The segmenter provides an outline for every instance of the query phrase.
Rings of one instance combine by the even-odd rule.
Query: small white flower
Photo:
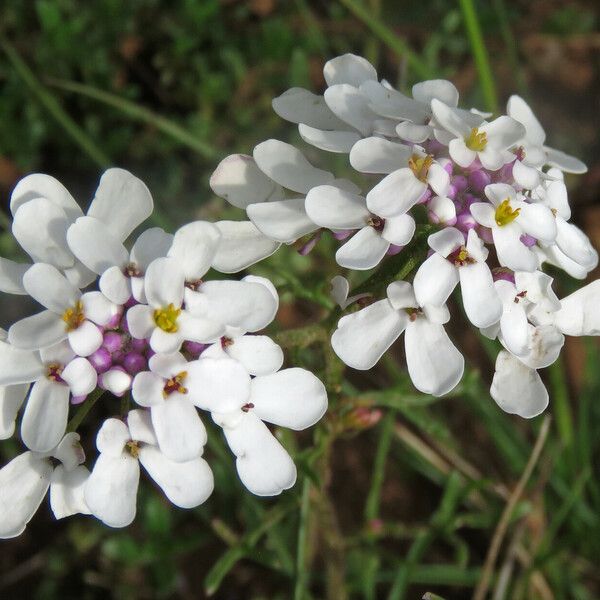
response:
[[[211,494],[214,486],[213,475],[206,461],[201,456],[186,462],[177,462],[170,460],[160,451],[148,411],[138,409],[128,412],[127,424],[117,419],[111,418],[106,420],[97,435],[96,444],[100,453],[84,489],[85,501],[93,515],[110,527],[125,527],[134,520],[136,512],[136,502],[140,471],[140,463],[173,504],[182,508],[193,508],[203,503]]]
[[[331,340],[334,351],[348,365],[357,369],[366,370],[374,366],[383,354],[400,335],[405,331],[405,348],[408,371],[415,387],[424,393],[440,396],[452,390],[461,379],[464,369],[464,359],[448,337],[442,325],[451,318],[446,307],[420,306],[417,302],[411,284],[403,281],[395,281],[387,287],[387,298],[341,318]]]
[[[57,520],[77,513],[91,514],[83,499],[83,487],[90,473],[80,464],[86,459],[79,441],[79,434],[69,432],[54,448],[44,453],[28,451],[16,457],[0,470],[0,538],[4,539],[16,537],[22,533],[42,502],[49,488],[51,508]],[[57,459],[61,463],[55,467],[51,458]]]
[[[46,348],[67,339],[73,350],[78,356],[88,356],[97,350],[102,342],[102,335],[98,327],[107,324],[118,312],[118,307],[112,303],[100,292],[88,292],[84,294],[72,284],[52,265],[37,262],[25,273],[23,284],[29,295],[43,305],[47,310],[16,322],[9,330],[8,339],[16,348],[31,349]]]

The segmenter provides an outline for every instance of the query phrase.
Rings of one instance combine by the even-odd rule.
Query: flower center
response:
[[[156,326],[168,333],[173,333],[178,331],[177,319],[181,312],[181,308],[176,308],[172,303],[165,307],[155,310],[153,316]]]
[[[225,336],[223,336],[220,341],[221,341],[221,347],[224,349],[230,346],[234,343],[234,340],[232,338]]]
[[[520,213],[520,208],[518,208],[513,210],[510,204],[510,200],[507,198],[498,205],[495,212],[495,221],[498,226],[504,226],[510,223],[516,219]]]
[[[63,370],[63,366],[57,363],[53,363],[47,366],[46,374],[47,378],[55,382],[60,383],[65,383],[61,376]]]
[[[203,282],[201,278],[197,280],[191,281],[186,281],[185,283],[185,287],[193,291],[198,291]]]
[[[128,277],[141,277],[143,274],[141,270],[136,263],[132,262],[131,262],[126,265],[126,266],[124,270],[124,274]]]
[[[424,183],[428,182],[427,181],[427,177],[429,169],[433,162],[433,155],[427,155],[422,157],[414,153],[409,160],[408,165],[417,179]]]
[[[527,292],[525,289],[524,291],[517,293],[514,299],[514,303],[517,304],[521,301],[519,300],[525,299],[527,294]]]
[[[419,308],[410,307],[404,309],[407,314],[408,314],[409,318],[410,321],[414,322],[417,318],[423,314],[422,308],[418,307]]]
[[[456,250],[448,256],[448,260],[456,266],[458,267],[476,263],[475,259],[470,256],[465,246],[463,245]]]
[[[74,306],[67,308],[64,312],[61,319],[65,322],[67,332],[75,330],[82,324],[85,319],[85,316],[83,308],[83,303],[79,300]]]
[[[374,215],[367,219],[367,225],[372,227],[377,231],[381,232],[383,229],[385,222],[385,220],[380,217]]]
[[[479,132],[478,128],[472,128],[469,136],[465,139],[465,143],[468,148],[473,151],[478,152],[485,150],[487,143],[487,132]]]
[[[241,409],[243,412],[247,412],[251,409],[254,408],[254,404],[252,403],[248,403],[241,407]]]
[[[173,393],[177,392],[181,394],[187,394],[188,390],[182,384],[186,377],[188,373],[186,371],[182,371],[166,381],[163,390],[163,397],[166,398]]]
[[[126,451],[134,458],[137,459],[139,455],[140,450],[140,446],[138,441],[131,440],[127,442],[126,441],[125,447]]]

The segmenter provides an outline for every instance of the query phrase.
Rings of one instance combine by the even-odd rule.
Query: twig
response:
[[[473,595],[473,600],[484,600],[488,590],[491,578],[501,545],[506,534],[509,523],[515,508],[522,495],[536,465],[539,459],[546,440],[548,435],[551,420],[550,416],[546,416],[541,426],[539,434],[529,459],[523,472],[504,509],[493,536],[486,558],[482,572],[482,576],[477,586]]]

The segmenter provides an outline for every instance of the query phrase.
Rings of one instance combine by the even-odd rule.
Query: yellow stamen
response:
[[[166,398],[171,394],[175,392],[182,394],[187,394],[188,390],[182,384],[187,376],[187,371],[182,371],[167,381],[163,389],[163,397]]]
[[[126,449],[133,458],[137,459],[140,451],[139,442],[132,440],[131,440],[126,443]]]
[[[414,153],[409,160],[408,165],[417,179],[424,183],[428,182],[427,181],[427,177],[428,173],[430,167],[433,162],[433,156],[429,155],[424,156],[420,156]]]
[[[85,319],[85,316],[83,308],[83,304],[80,300],[72,307],[70,307],[65,310],[62,316],[62,320],[65,322],[67,332],[72,331],[78,328],[82,324]]]
[[[487,143],[487,132],[479,132],[478,128],[472,128],[469,136],[465,139],[465,143],[468,148],[473,151],[478,152],[485,150]]]
[[[510,223],[516,219],[520,213],[520,208],[515,209],[513,210],[510,204],[510,200],[507,198],[496,208],[495,215],[495,221],[498,226],[504,226]]]
[[[178,331],[177,319],[181,312],[181,308],[177,308],[171,303],[166,307],[155,310],[153,316],[156,326],[168,333],[173,333]]]

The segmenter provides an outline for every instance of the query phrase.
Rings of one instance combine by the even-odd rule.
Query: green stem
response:
[[[67,431],[71,432],[76,431],[94,405],[106,391],[100,388],[96,388],[79,407],[74,416],[72,417],[67,426]]]
[[[102,168],[108,167],[111,163],[110,158],[100,150],[88,135],[71,118],[63,109],[54,96],[41,84],[32,71],[10,43],[4,37],[0,36],[0,46],[4,52],[15,71],[24,83],[47,111],[81,149],[89,156],[92,161]]]
[[[367,26],[372,32],[376,36],[401,58],[405,58],[409,65],[418,76],[428,79],[434,76],[432,69],[415,53],[411,50],[407,43],[401,38],[371,11],[367,8],[359,0],[338,0],[343,5]]]
[[[496,90],[487,50],[483,37],[474,4],[474,0],[459,0],[460,5],[467,33],[469,39],[475,62],[484,99],[485,109],[494,113],[498,113],[498,103]]]
[[[311,485],[309,477],[304,477],[301,499],[298,533],[297,544],[296,567],[296,577],[294,589],[294,600],[305,600],[309,584],[309,576],[310,572],[306,563],[309,518],[310,512],[310,495]]]
[[[570,447],[573,441],[574,433],[573,418],[569,402],[569,393],[564,371],[562,360],[558,359],[549,369],[549,373],[552,395],[553,409],[561,442],[565,448]]]

